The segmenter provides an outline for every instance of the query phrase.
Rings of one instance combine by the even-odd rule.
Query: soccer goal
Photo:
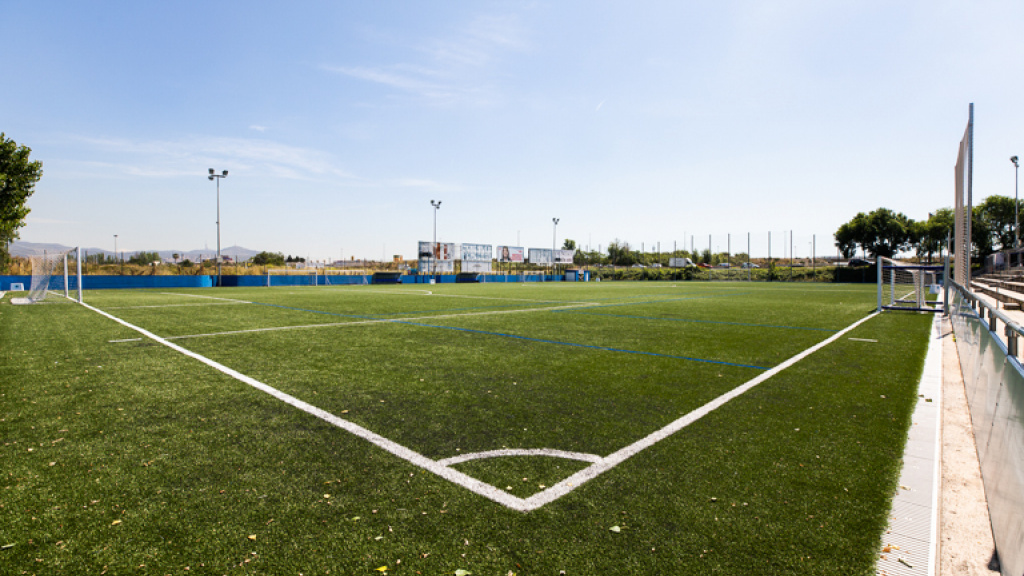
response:
[[[879,256],[878,261],[878,309],[942,312],[942,301],[938,298],[943,282],[943,267],[904,263]]]
[[[321,269],[323,285],[327,286],[344,285],[365,285],[369,284],[369,279],[372,275],[371,271],[360,269]]]
[[[79,247],[67,251],[45,252],[41,255],[34,255],[30,256],[32,276],[28,297],[18,298],[12,298],[12,304],[32,304],[43,302],[49,296],[59,296],[82,303],[82,289],[81,256]],[[72,291],[76,292],[72,298]]]
[[[316,268],[298,269],[286,268],[288,269],[268,269],[266,277],[266,287],[287,286],[314,286],[318,285],[318,274]]]

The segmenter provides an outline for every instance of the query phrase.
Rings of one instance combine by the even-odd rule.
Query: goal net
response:
[[[41,302],[54,295],[82,302],[80,252],[78,247],[70,250],[53,252],[30,256],[32,271],[32,277],[28,297],[12,299],[13,304],[31,304]]]
[[[938,297],[943,278],[943,268],[939,266],[929,266],[899,262],[879,256],[878,263],[878,309],[892,309],[918,311],[942,311],[942,305]]]
[[[270,287],[279,286],[316,286],[318,283],[317,272],[316,268],[298,269],[287,268],[289,269],[267,269],[266,286]]]
[[[321,274],[322,284],[326,286],[347,285],[365,285],[369,284],[369,279],[373,273],[367,270],[361,269],[322,269]]]

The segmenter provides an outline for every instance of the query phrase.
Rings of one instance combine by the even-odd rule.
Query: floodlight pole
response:
[[[210,167],[208,178],[210,181],[216,180],[217,200],[217,277],[217,287],[221,286],[221,243],[220,220],[219,189],[220,180],[228,176],[228,171],[223,169],[222,174],[216,174],[214,169]]]
[[[1019,209],[1018,198],[1018,183],[1019,165],[1018,156],[1014,155],[1009,160],[1015,165],[1015,202],[1014,206],[1015,226],[1015,240],[1014,247],[1019,249],[1020,245]]]
[[[438,212],[442,201],[437,201],[431,200],[430,202],[434,209],[433,228],[433,244],[431,248],[432,262],[433,264],[431,274],[436,275],[437,244],[436,227],[437,210]]]
[[[115,265],[117,261],[117,243],[118,235],[114,234],[115,248],[114,253]]]
[[[555,251],[557,231],[557,226],[560,220],[559,218],[552,218],[553,224],[553,232],[552,255],[552,259],[553,269],[556,274],[557,272],[557,266],[556,262]]]

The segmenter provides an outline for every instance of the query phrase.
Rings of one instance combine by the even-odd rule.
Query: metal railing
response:
[[[1024,370],[1018,358],[1020,337],[1024,334],[1024,328],[962,285],[952,282],[949,313],[952,322],[990,515],[994,537],[1003,575],[1019,576],[1024,573]]]

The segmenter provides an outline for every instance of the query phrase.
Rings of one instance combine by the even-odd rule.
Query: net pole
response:
[[[66,251],[63,256],[63,290],[65,298],[69,298],[69,287],[68,254]]]
[[[896,272],[894,268],[890,274],[890,279],[889,277],[890,285],[890,305],[895,305],[897,299],[895,292],[895,282]]]
[[[972,179],[973,181],[973,135],[974,113],[974,103],[969,103],[969,120],[967,130],[968,134],[967,153],[967,180],[966,184],[967,192],[966,229],[967,230],[965,242],[967,243],[966,274],[966,282],[964,286],[969,288],[971,280],[971,263],[970,258],[972,238],[973,192]]]
[[[945,316],[949,316],[949,301],[950,279],[950,246],[951,240],[949,232],[947,232],[946,253],[945,255],[943,275],[943,312]]]
[[[883,266],[882,257],[878,255],[877,260],[877,312],[882,312],[883,292]]]
[[[80,305],[83,301],[82,288],[82,266],[81,249],[79,246],[76,250],[76,266],[77,288],[77,301]]]

